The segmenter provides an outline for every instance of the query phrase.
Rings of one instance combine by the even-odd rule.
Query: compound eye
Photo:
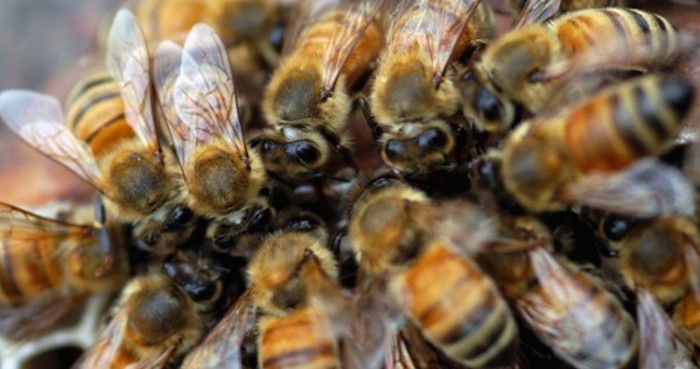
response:
[[[501,117],[499,106],[499,101],[497,97],[484,88],[477,88],[477,93],[475,97],[475,101],[477,110],[483,114],[484,118],[490,121],[495,121],[500,119]]]
[[[173,228],[181,227],[185,226],[194,218],[194,214],[190,208],[183,206],[178,206],[172,211],[166,222],[166,231]]]
[[[285,151],[292,156],[297,157],[301,161],[306,164],[311,164],[317,162],[320,156],[320,153],[316,147],[309,141],[305,140],[303,141],[298,141],[287,144],[285,148]]]
[[[187,293],[194,301],[201,302],[206,302],[211,301],[218,297],[219,285],[218,281],[211,283],[203,283],[193,284],[185,286]]]
[[[603,225],[603,232],[606,238],[611,241],[620,241],[627,233],[630,227],[629,222],[623,219],[617,218],[612,218],[604,220]]]
[[[389,158],[393,158],[400,157],[403,153],[405,150],[405,144],[403,141],[395,140],[388,140],[386,144],[386,148],[385,148],[387,155]]]
[[[424,132],[417,137],[418,146],[424,148],[441,148],[445,146],[448,142],[447,135],[443,131],[436,128],[432,128]]]

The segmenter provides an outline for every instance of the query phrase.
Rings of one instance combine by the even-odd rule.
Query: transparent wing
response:
[[[415,215],[419,216],[417,223],[426,225],[428,231],[435,236],[446,238],[461,253],[469,257],[473,256],[484,250],[488,243],[496,238],[496,227],[497,221],[495,217],[488,217],[484,210],[479,208],[473,203],[463,200],[447,201],[429,205],[432,209]],[[423,215],[427,219],[420,219]]]
[[[645,159],[640,161],[623,171],[605,175],[589,175],[567,188],[567,196],[581,205],[614,212],[619,214],[641,218],[652,218],[673,215],[689,216],[695,213],[694,188],[682,172],[655,159]]]
[[[175,83],[179,75],[181,65],[182,47],[171,41],[165,41],[160,43],[155,53],[153,71],[158,101],[163,113],[165,120],[165,124],[173,145],[179,162],[182,167],[185,159],[189,154],[185,154],[184,150],[186,141],[188,137],[188,132],[187,128],[180,119],[177,113],[174,96]]]
[[[639,329],[640,344],[639,369],[673,368],[674,344],[675,340],[671,321],[663,310],[656,302],[651,294],[647,290],[643,289],[637,292],[637,317]]]
[[[227,52],[222,42],[213,29],[205,24],[199,23],[193,27],[186,40],[182,54],[180,73],[175,85],[174,99],[177,113],[188,133],[184,145],[185,161],[184,165],[187,178],[194,175],[192,169],[194,158],[189,154],[194,152],[192,145],[209,142],[215,139],[224,139],[240,156],[247,157],[247,151],[238,112],[238,105]]]
[[[250,292],[246,291],[228,311],[202,342],[185,358],[181,368],[186,369],[221,369],[225,368],[236,369],[242,368],[241,359],[242,361],[241,344],[246,334],[253,329],[255,322],[256,309],[252,303]]]
[[[363,36],[365,31],[374,21],[378,11],[382,6],[383,0],[377,0],[373,1],[364,1],[358,6],[348,9],[342,22],[344,26],[340,32],[333,35],[329,43],[326,48],[324,59],[325,65],[325,69],[322,81],[323,92],[328,92],[333,91],[338,78],[343,67],[359,41]]]
[[[446,1],[438,1],[436,7],[432,2],[428,1],[422,0],[419,6],[425,9],[425,14],[429,14],[421,20],[421,27],[424,37],[419,38],[422,48],[428,52],[432,61],[433,81],[435,86],[441,80],[445,73],[455,48],[460,40],[463,32],[480,3],[480,0]]]
[[[527,25],[529,25],[545,21],[555,15],[558,11],[560,6],[561,0],[527,0],[514,24],[513,28],[517,29]]]
[[[152,94],[150,74],[150,62],[146,40],[139,24],[134,15],[128,9],[121,9],[116,15],[108,36],[106,63],[111,75],[121,87],[122,96],[125,104],[125,116],[128,123],[142,142],[148,147],[154,149],[158,147],[158,138],[156,133],[152,109]]]
[[[633,323],[619,305],[589,278],[580,272],[574,272],[557,260],[555,256],[543,248],[537,248],[529,252],[531,262],[540,286],[517,301],[516,306],[522,317],[538,336],[560,357],[569,363],[585,368],[610,367],[629,358],[635,349],[622,333],[618,335],[616,331],[625,332],[629,329],[622,326]],[[613,351],[601,351],[601,347],[612,347],[613,344],[617,348]]]
[[[78,295],[68,296],[62,293],[55,291],[45,293],[35,299],[16,307],[10,307],[4,306],[0,307],[0,334],[13,341],[23,341],[40,335],[45,333],[56,326],[66,315],[80,308],[84,300],[84,296]]]
[[[60,103],[53,97],[30,91],[22,90],[5,90],[0,95],[0,117],[11,130],[31,146],[63,165],[87,181],[100,191],[104,192],[100,178],[100,173],[89,145],[75,137],[71,131],[66,127]]]

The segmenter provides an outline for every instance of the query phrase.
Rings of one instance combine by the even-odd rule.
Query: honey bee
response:
[[[479,263],[494,279],[508,299],[512,301],[519,314],[539,338],[552,348],[555,354],[575,368],[623,368],[632,361],[637,351],[638,337],[634,322],[616,298],[607,292],[597,281],[581,271],[555,257],[548,249],[551,245],[551,236],[545,226],[532,218],[518,217],[501,219],[501,235],[477,257]]]
[[[260,368],[317,367],[335,368],[346,367],[365,367],[348,347],[353,345],[350,328],[346,313],[348,306],[338,282],[338,267],[330,250],[325,247],[323,240],[311,233],[290,230],[275,233],[267,237],[250,262],[248,270],[253,302],[264,314],[258,323],[258,360]]]
[[[552,104],[556,96],[563,96],[562,90],[578,76],[585,76],[579,79],[576,93],[599,89],[610,77],[602,71],[616,72],[637,71],[649,66],[666,64],[676,56],[681,49],[680,37],[671,23],[661,16],[636,9],[612,8],[572,11],[545,23],[528,21],[519,22],[514,30],[505,34],[486,48],[474,66],[473,72],[467,75],[467,88],[463,88],[463,113],[480,128],[489,131],[502,131],[513,125],[518,118],[517,109],[521,108],[530,113],[540,113]],[[588,37],[595,32],[598,37]]]
[[[553,114],[519,126],[504,142],[500,166],[500,174],[505,190],[527,209],[534,211],[556,210],[575,203],[637,217],[651,217],[670,213],[693,214],[693,188],[680,171],[652,159],[639,160],[656,153],[676,135],[693,99],[694,87],[685,80],[672,76],[648,75],[606,89],[588,99]]]
[[[277,0],[231,0],[219,1],[197,0],[150,0],[134,2],[131,7],[143,26],[144,32],[151,45],[156,45],[165,40],[172,40],[182,45],[190,29],[196,24],[202,22],[209,24],[225,42],[226,47],[230,48],[243,44],[252,47],[267,61],[273,65],[276,58],[276,52],[272,44],[268,41],[268,37],[273,30],[279,16]]]
[[[0,273],[0,331],[12,339],[22,339],[42,332],[51,327],[73,307],[73,297],[88,293],[113,290],[121,286],[126,280],[128,273],[125,255],[120,245],[116,227],[105,227],[98,218],[94,224],[81,225],[44,217],[0,202],[0,232],[2,239],[0,246],[0,255],[4,261]]]
[[[383,161],[391,167],[407,173],[423,173],[447,163],[456,146],[456,139],[448,119],[458,111],[459,98],[450,67],[456,61],[471,47],[490,38],[493,32],[493,28],[490,10],[478,1],[437,0],[408,2],[402,5],[387,33],[387,45],[380,58],[370,96],[371,113],[380,131],[378,144]]]
[[[186,192],[184,196],[189,207],[198,215],[216,220],[206,233],[211,238],[219,237],[222,231],[231,231],[225,225],[245,227],[250,221],[269,211],[265,187],[266,175],[262,160],[256,150],[249,148],[244,136],[239,116],[236,90],[225,50],[220,39],[211,27],[201,23],[193,27],[182,49],[172,43],[161,44],[156,56],[156,76],[156,82],[166,121],[184,179]],[[172,70],[180,70],[177,79],[173,75]],[[181,55],[178,68],[177,55]]]
[[[164,264],[162,272],[154,272],[134,278],[124,289],[115,309],[114,315],[95,343],[79,361],[76,368],[125,368],[135,366],[153,368],[164,368],[179,360],[183,354],[193,348],[203,336],[215,313],[229,302],[225,276],[220,265],[209,257],[200,258],[192,252],[181,251]]]
[[[369,186],[359,198],[351,213],[349,234],[361,264],[375,277],[386,276],[389,291],[401,304],[401,309],[420,330],[425,338],[451,359],[469,367],[501,367],[513,363],[518,345],[518,330],[508,306],[490,278],[481,271],[465,250],[481,243],[477,230],[484,232],[489,227],[476,219],[477,209],[466,204],[454,208],[462,213],[448,211],[443,207],[435,208],[426,195],[405,184],[385,180],[383,184]],[[437,222],[437,213],[462,214],[459,218],[450,217],[447,221]],[[458,239],[450,235],[454,230],[463,236]],[[470,246],[457,246],[458,241]],[[437,270],[441,278],[434,278]]]
[[[106,75],[85,82],[75,94],[70,127],[65,123],[60,105],[54,98],[34,92],[19,90],[8,90],[0,94],[0,115],[11,130],[31,146],[70,169],[95,187],[104,197],[105,205],[109,213],[115,220],[134,223],[136,236],[141,247],[159,253],[168,253],[192,232],[192,211],[178,204],[179,178],[174,159],[168,150],[161,149],[153,118],[149,58],[144,37],[133,15],[125,9],[117,14],[110,33],[107,65],[115,85],[109,82]],[[123,100],[123,106],[114,101],[119,89]]]
[[[355,167],[345,126],[350,113],[352,104],[350,92],[370,70],[371,65],[379,55],[383,40],[383,33],[376,17],[379,2],[364,1],[355,6],[335,0],[314,5],[310,0],[304,3],[306,16],[301,16],[299,22],[301,29],[296,37],[292,36],[286,44],[281,62],[268,83],[262,103],[262,110],[269,125],[253,142],[259,149],[267,171],[275,178],[287,183],[292,183],[319,175],[330,159],[331,149],[335,149],[349,166]]]

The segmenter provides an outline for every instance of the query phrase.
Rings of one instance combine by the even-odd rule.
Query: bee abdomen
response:
[[[95,155],[99,156],[124,139],[129,139],[135,135],[124,117],[124,104],[120,87],[109,75],[106,71],[99,71],[89,75],[76,86],[68,100],[67,119],[67,125],[79,139],[83,140],[90,145]]]
[[[319,316],[308,311],[303,310],[285,318],[269,318],[261,324],[259,361],[262,369],[290,368],[331,369],[340,367],[337,355],[337,348],[332,334],[327,330],[321,329],[324,325]]]
[[[17,244],[9,245],[5,244],[7,240],[3,241],[0,248],[0,305],[12,305],[33,298],[50,289],[60,286],[63,281],[64,276],[55,255],[57,246],[50,238],[43,240],[13,240],[12,243],[30,242],[32,247],[21,247]]]
[[[410,313],[426,337],[452,358],[470,367],[494,367],[510,364],[514,359],[517,346],[517,327],[509,309],[493,284],[471,261],[442,248],[438,248],[425,253],[414,268],[407,272],[405,278],[405,286],[402,294],[406,299]],[[440,270],[442,283],[434,284],[434,270]],[[415,299],[410,298],[415,295]]]
[[[678,78],[653,75],[634,80],[615,87],[579,105],[566,120],[566,141],[572,149],[571,154],[578,167],[585,172],[593,170],[617,170],[625,167],[642,157],[656,154],[666,142],[676,136],[694,98],[694,89],[691,84]]]
[[[638,47],[643,46],[645,51],[657,56],[658,60],[664,60],[677,52],[676,30],[670,22],[662,17],[652,13],[633,9],[613,8],[606,9],[584,10],[570,13],[553,21],[549,24],[556,32],[562,44],[562,49],[569,55],[585,52],[593,48],[601,47],[605,48],[611,37],[620,41],[621,46],[630,46],[625,50],[615,50],[628,53],[633,56]],[[601,35],[608,35],[609,37],[601,37]]]

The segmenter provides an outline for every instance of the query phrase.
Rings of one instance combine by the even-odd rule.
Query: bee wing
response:
[[[560,6],[561,0],[527,0],[514,24],[513,28],[516,29],[525,26],[545,21],[555,15],[558,11]]]
[[[339,33],[334,34],[326,48],[324,57],[325,69],[322,81],[323,91],[328,92],[333,91],[338,78],[343,67],[367,28],[373,23],[378,11],[382,5],[383,0],[377,0],[373,1],[364,1],[356,7],[350,9],[345,13],[345,17],[342,21],[343,26]]]
[[[89,225],[78,225],[47,218],[19,208],[12,205],[0,202],[0,234],[5,238],[16,239],[23,236],[31,239],[57,237],[58,238],[64,238],[70,236],[78,236],[83,234],[89,236],[95,236],[96,227]]]
[[[222,138],[240,155],[244,157],[248,155],[238,111],[238,106],[234,84],[227,53],[222,42],[213,29],[206,24],[200,23],[193,27],[186,40],[182,53],[180,72],[175,84],[174,99],[177,113],[187,132],[183,150],[185,160],[183,165],[187,179],[193,176],[193,145],[209,142],[216,138]]]
[[[0,333],[12,341],[22,341],[42,334],[53,328],[67,314],[80,308],[81,304],[84,300],[84,296],[80,295],[67,296],[56,291],[57,292],[46,293],[18,307],[0,307]]]
[[[483,209],[479,209],[471,202],[458,200],[442,202],[432,206],[430,210],[419,215],[424,215],[430,219],[425,220],[417,219],[418,224],[425,224],[430,233],[445,238],[461,253],[469,257],[473,256],[484,250],[490,241],[496,238],[496,218],[486,216]]]
[[[581,205],[614,212],[619,214],[641,218],[650,218],[671,215],[691,215],[695,213],[694,194],[694,188],[682,172],[655,159],[644,159],[620,172],[604,175],[589,175],[566,188],[566,195]]]
[[[543,248],[537,248],[529,252],[532,264],[540,284],[540,288],[518,300],[515,305],[520,314],[537,335],[557,353],[571,363],[578,361],[582,367],[597,367],[587,359],[573,359],[573,354],[579,353],[581,358],[593,357],[593,355],[584,355],[580,351],[585,348],[581,346],[580,342],[594,342],[600,338],[596,331],[588,328],[587,324],[590,317],[585,315],[590,312],[579,309],[574,309],[575,302],[588,301],[591,292],[589,286],[585,286],[565,267],[551,254]]]
[[[690,274],[690,287],[696,296],[700,296],[700,257],[696,244],[688,243],[685,248],[685,258],[688,265],[689,270]]]
[[[104,192],[100,178],[100,174],[96,160],[88,144],[75,137],[65,124],[60,104],[55,98],[35,92],[23,90],[5,90],[0,95],[0,117],[10,129],[28,144],[47,156],[63,165],[87,181],[100,191]]]
[[[306,27],[313,20],[321,13],[326,10],[338,7],[342,0],[298,0],[294,6],[290,8],[287,16],[288,24],[281,53],[282,57],[289,55],[295,48],[297,42]]]
[[[673,367],[674,345],[675,340],[671,321],[664,311],[654,300],[653,297],[647,290],[643,289],[637,292],[637,319],[639,327],[640,347],[639,369],[645,369],[668,368]]]
[[[202,342],[185,358],[181,368],[186,369],[221,369],[225,368],[240,369],[242,356],[240,345],[248,331],[253,329],[255,322],[256,309],[250,297],[250,292],[246,291],[228,311]]]
[[[184,152],[185,143],[188,137],[188,132],[187,128],[180,119],[177,113],[174,97],[174,85],[179,75],[181,64],[182,48],[174,42],[168,40],[160,43],[155,53],[153,71],[158,101],[163,113],[165,119],[164,123],[168,132],[179,162],[181,166],[185,163],[185,158],[189,155]]]
[[[128,312],[122,307],[115,315],[109,323],[100,334],[93,345],[84,353],[72,367],[74,369],[108,368],[118,361],[122,348],[121,343],[128,320]]]
[[[428,15],[421,20],[420,27],[424,37],[420,38],[421,47],[429,53],[432,62],[433,78],[434,86],[441,80],[445,73],[455,48],[459,41],[463,32],[481,1],[477,0],[443,1],[438,2],[437,7],[443,7],[440,9],[433,9],[436,7],[432,2],[423,0],[419,4],[420,7],[425,8]]]
[[[158,148],[159,146],[152,110],[152,92],[150,74],[150,62],[146,40],[142,30],[135,16],[128,9],[121,9],[116,15],[108,36],[107,51],[107,67],[115,81],[120,85],[125,108],[125,117],[130,126],[142,142],[149,148]]]

